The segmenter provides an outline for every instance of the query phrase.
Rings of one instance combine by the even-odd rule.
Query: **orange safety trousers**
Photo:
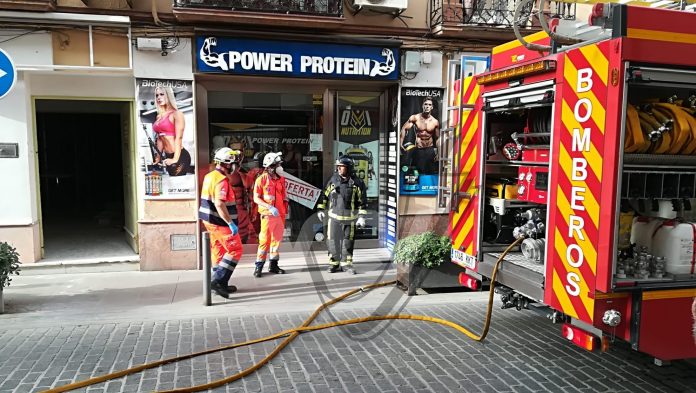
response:
[[[204,225],[210,236],[211,252],[211,259],[214,264],[219,264],[222,262],[226,265],[235,265],[233,266],[222,266],[228,269],[231,267],[234,268],[241,258],[242,254],[242,244],[239,234],[232,235],[230,228],[226,226],[219,226],[203,221]]]
[[[257,254],[257,262],[265,262],[268,255],[269,260],[279,260],[279,247],[283,236],[285,223],[285,217],[281,216],[276,217],[263,215],[261,218],[261,229],[259,235],[259,242]]]

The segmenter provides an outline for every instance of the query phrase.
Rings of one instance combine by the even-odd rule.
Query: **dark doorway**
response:
[[[113,102],[38,100],[36,117],[43,239],[45,261],[109,258],[134,253],[124,238],[124,176],[121,108],[128,103]]]

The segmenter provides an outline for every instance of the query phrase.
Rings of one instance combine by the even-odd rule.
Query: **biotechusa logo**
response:
[[[179,80],[160,80],[142,79],[139,84],[143,87],[170,87],[174,89],[184,89],[188,87],[188,82]]]
[[[405,89],[405,96],[429,97],[436,98],[440,98],[442,95],[442,90],[438,90],[432,89],[434,90],[414,89]]]
[[[288,73],[346,75],[353,75],[374,77],[391,75],[395,70],[396,63],[393,51],[388,48],[383,48],[381,54],[383,61],[365,58],[330,56],[323,56],[295,55],[286,53],[277,53],[246,51],[231,51],[220,53],[213,52],[213,47],[217,46],[217,38],[208,36],[204,41],[199,52],[200,60],[208,66],[221,69],[223,71],[237,70],[248,71],[262,71]]]
[[[283,144],[287,143],[298,144],[309,144],[309,138],[285,138],[261,137],[247,137],[246,140],[247,146],[257,143],[262,144],[276,144],[280,143]]]

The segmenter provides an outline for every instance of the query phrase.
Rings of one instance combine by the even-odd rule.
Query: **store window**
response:
[[[253,182],[261,170],[261,161],[264,154],[270,152],[283,152],[283,166],[289,179],[300,184],[306,184],[318,190],[323,187],[322,126],[323,100],[322,94],[259,93],[227,92],[208,92],[209,143],[211,160],[214,150],[225,146],[244,151],[243,167],[240,174],[231,179],[238,201],[240,232],[245,243],[257,243],[260,223],[251,203]],[[290,210],[286,225],[284,239],[292,241],[297,240],[304,224],[313,213],[313,199],[299,196],[290,198]]]
[[[364,181],[367,188],[368,208],[369,215],[366,219],[367,224],[365,228],[358,229],[356,235],[357,239],[374,239],[378,238],[379,217],[378,213],[380,192],[379,171],[380,134],[382,122],[380,100],[381,94],[377,92],[337,92],[336,97],[337,102],[336,119],[336,129],[334,141],[334,160],[345,154],[354,160],[354,173]]]

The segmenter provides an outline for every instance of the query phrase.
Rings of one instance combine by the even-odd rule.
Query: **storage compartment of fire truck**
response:
[[[482,143],[485,166],[482,180],[485,185],[485,196],[483,212],[481,219],[482,255],[478,272],[489,277],[494,265],[503,250],[518,238],[525,237],[519,249],[510,251],[505,258],[506,262],[496,277],[499,282],[534,300],[543,300],[543,293],[547,208],[547,196],[549,188],[549,164],[554,98],[554,85],[550,81],[484,94],[484,115]]]
[[[623,159],[620,174],[620,200],[616,216],[617,253],[613,265],[614,287],[635,286],[647,288],[693,286],[696,281],[696,142],[696,72],[631,65],[625,90]],[[481,218],[482,252],[479,273],[490,277],[495,262],[505,248],[519,237],[525,237],[519,248],[508,253],[497,280],[534,300],[543,300],[543,291],[547,229],[547,197],[549,190],[549,161],[553,124],[554,90],[550,81],[537,84],[484,94],[483,140],[485,165],[482,175],[485,192],[484,210]]]
[[[623,155],[623,166],[620,175],[620,203],[617,221],[617,240],[618,252],[614,261],[614,283],[615,287],[673,288],[681,286],[693,286],[695,282],[696,249],[696,71],[658,68],[631,64],[628,68],[626,91]]]

